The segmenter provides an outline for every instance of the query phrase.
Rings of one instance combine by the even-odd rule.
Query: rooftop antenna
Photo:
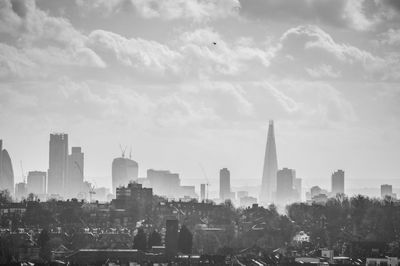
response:
[[[130,145],[129,159],[132,159],[132,145]]]

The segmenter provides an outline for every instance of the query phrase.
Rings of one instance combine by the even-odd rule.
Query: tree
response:
[[[39,245],[41,249],[40,250],[40,257],[41,257],[46,260],[48,260],[50,256],[49,257],[49,253],[47,249],[47,243],[48,243],[50,239],[47,229],[43,229],[40,234],[38,238],[38,245]]]
[[[134,247],[135,249],[143,251],[146,250],[147,242],[147,238],[145,233],[143,229],[141,228],[139,228],[137,233],[135,237],[134,238]]]
[[[12,201],[10,193],[7,189],[5,190],[0,190],[0,203],[8,203]]]
[[[161,236],[155,229],[150,235],[148,239],[148,249],[150,249],[154,246],[160,246],[161,244]]]
[[[192,250],[193,235],[185,225],[182,225],[182,226],[179,233],[178,240],[178,250],[181,252],[185,254],[190,254]]]

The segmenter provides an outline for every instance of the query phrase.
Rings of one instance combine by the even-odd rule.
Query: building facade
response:
[[[296,192],[294,189],[295,172],[293,169],[283,168],[277,172],[277,186],[276,197],[276,201],[281,204],[286,204],[291,202],[294,201],[295,196]]]
[[[68,134],[50,134],[49,151],[49,158],[48,181],[47,188],[48,194],[52,195],[56,195],[63,196],[65,193],[65,181],[67,177],[68,165]]]
[[[220,177],[220,200],[224,201],[228,199],[230,199],[231,195],[230,173],[230,172],[227,168],[224,168],[220,170],[219,179]]]
[[[344,180],[344,171],[342,170],[338,170],[333,173],[331,178],[332,192],[333,196],[335,196],[338,194],[343,194],[345,193]]]
[[[131,182],[136,182],[138,178],[138,163],[135,161],[127,158],[121,157],[113,160],[112,165],[112,179],[113,193],[116,193],[116,189],[120,186],[126,186]]]
[[[38,195],[42,195],[46,194],[46,172],[40,171],[31,171],[28,173],[27,182],[27,194],[32,193]]]
[[[84,181],[84,154],[82,151],[81,147],[72,147],[71,153],[68,157],[68,174],[67,178],[65,182],[66,198],[76,198],[80,193],[85,192],[82,189]]]
[[[12,196],[14,193],[14,176],[11,158],[8,153],[7,150],[2,148],[2,140],[0,140],[0,190],[8,190],[8,191]]]

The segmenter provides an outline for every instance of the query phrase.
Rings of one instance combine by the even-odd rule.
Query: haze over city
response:
[[[16,182],[22,181],[20,160],[25,171],[35,170],[48,171],[48,141],[50,132],[68,133],[70,146],[80,146],[85,154],[85,178],[99,186],[111,187],[111,161],[122,154],[118,145],[132,147],[132,158],[139,163],[139,176],[145,176],[147,168],[169,169],[180,174],[183,183],[205,180],[200,165],[205,169],[210,180],[218,180],[218,170],[224,167],[229,167],[233,185],[260,185],[268,121],[275,119],[276,140],[279,167],[294,168],[305,184],[325,183],[328,187],[330,175],[337,169],[344,169],[350,186],[378,187],[383,181],[399,187],[398,161],[400,157],[399,56],[399,7],[396,1],[295,1],[175,1],[156,2],[116,1],[66,1],[61,4],[44,1],[4,1],[1,6],[0,49],[1,58],[0,109],[1,137],[12,159]],[[213,191],[218,189],[215,181]]]

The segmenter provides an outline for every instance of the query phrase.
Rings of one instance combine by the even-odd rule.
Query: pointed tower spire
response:
[[[274,200],[276,191],[277,175],[277,169],[278,169],[276,148],[275,139],[274,128],[274,124],[273,120],[269,120],[269,124],[265,154],[263,171],[261,192],[260,193],[260,203],[265,204],[272,203]]]

